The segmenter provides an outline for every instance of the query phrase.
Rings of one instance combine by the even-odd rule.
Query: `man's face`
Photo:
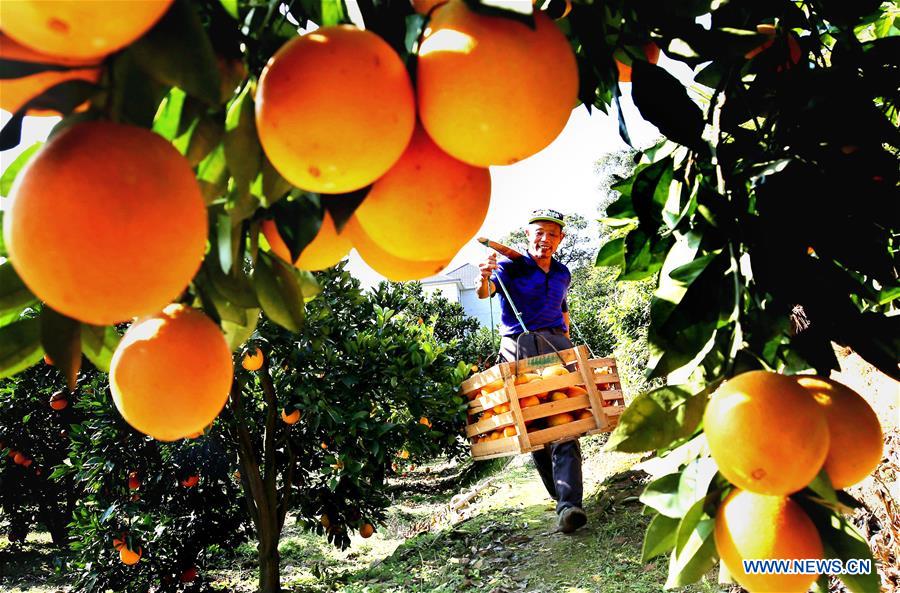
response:
[[[561,241],[565,236],[559,224],[547,221],[538,221],[528,225],[526,229],[526,236],[528,240],[528,245],[529,251],[533,257],[540,258],[549,258],[556,252]]]

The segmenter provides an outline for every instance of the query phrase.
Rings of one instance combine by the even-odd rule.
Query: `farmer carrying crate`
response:
[[[479,265],[482,276],[478,290],[478,298],[488,298],[498,293],[498,283],[503,290],[499,294],[501,317],[501,356],[508,362],[574,347],[569,338],[569,315],[566,298],[572,275],[567,267],[553,257],[565,235],[563,214],[553,210],[543,209],[532,212],[525,230],[528,243],[527,254],[520,254],[495,244],[491,246],[508,256],[498,260],[494,252]],[[577,440],[571,440],[532,452],[532,457],[541,478],[551,497],[556,500],[559,529],[565,533],[571,533],[586,523],[587,517],[582,508],[583,487],[581,451]]]

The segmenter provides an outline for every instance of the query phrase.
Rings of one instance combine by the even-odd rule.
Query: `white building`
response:
[[[461,304],[467,314],[478,319],[482,326],[491,328],[493,314],[493,325],[497,325],[500,320],[499,306],[496,298],[490,299],[479,299],[476,293],[477,285],[480,279],[481,275],[478,267],[470,263],[466,263],[456,268],[421,280],[423,291],[426,295],[440,294],[449,301]]]

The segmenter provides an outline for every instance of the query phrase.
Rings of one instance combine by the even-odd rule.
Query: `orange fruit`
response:
[[[521,408],[525,408],[535,406],[540,404],[540,399],[536,396],[530,396],[520,400],[519,404]]]
[[[60,411],[64,409],[68,406],[68,401],[64,392],[60,391],[53,394],[50,399],[49,404],[52,409],[56,411]]]
[[[589,409],[583,409],[578,412],[577,416],[577,420],[593,419],[594,417],[592,411]]]
[[[125,47],[140,37],[154,25],[168,9],[173,0],[145,0],[130,3],[124,8],[119,0],[93,0],[89,2],[49,2],[45,0],[17,0],[13,2],[4,2],[1,26],[5,33],[26,46],[47,54],[73,58],[99,58]]]
[[[711,397],[706,409],[703,422],[710,450],[722,474],[731,482],[740,488],[761,494],[786,495],[802,489],[814,478],[823,466],[829,447],[828,423],[818,404],[794,378],[767,371],[749,371],[736,376],[724,383]]]
[[[568,423],[573,422],[575,418],[571,413],[562,413],[554,415],[547,417],[547,423],[549,427],[557,426]]]
[[[126,332],[112,357],[109,379],[114,403],[125,420],[137,430],[162,441],[173,441],[202,430],[214,420],[225,404],[231,388],[233,373],[231,352],[219,327],[198,310],[178,304],[171,304],[157,314],[136,321]]]
[[[427,427],[427,428],[431,428],[432,427],[432,423],[431,422],[428,418],[424,416],[420,418],[419,423]]]
[[[180,482],[181,486],[186,488],[190,488],[196,486],[199,482],[199,475],[191,475],[186,478]]]
[[[615,61],[618,71],[618,78],[619,82],[631,82],[632,72],[632,58],[623,50],[618,50],[614,53],[615,57]],[[642,46],[643,53],[649,63],[654,64],[658,62],[660,54],[660,49],[654,42],[648,42]]]
[[[504,437],[509,437],[516,436],[517,434],[517,428],[514,426],[508,426],[503,428],[502,432]]]
[[[20,452],[16,452],[13,457],[13,462],[18,465],[20,465],[24,464],[25,460],[27,459],[25,455],[24,454]]]
[[[795,380],[812,395],[824,413],[830,436],[830,444],[824,467],[835,489],[842,489],[857,483],[870,474],[880,463],[883,453],[883,433],[877,416],[869,404],[859,394],[848,387],[826,378],[815,376],[798,376]]]
[[[256,347],[253,352],[249,351],[245,352],[242,358],[241,364],[244,369],[252,372],[258,370],[262,367],[264,360],[264,355],[260,348]]]
[[[516,376],[514,383],[517,385],[526,384],[536,380],[540,380],[541,376],[536,373],[523,373],[523,374]]]
[[[292,264],[297,268],[310,271],[321,271],[336,265],[348,254],[352,246],[348,235],[338,233],[330,213],[326,210],[323,217],[322,224],[316,236],[303,250],[300,255]],[[284,242],[278,231],[277,226],[273,220],[263,220],[261,227],[262,231],[270,245],[272,252],[286,262],[290,262],[290,250]]]
[[[773,45],[777,30],[775,26],[770,24],[761,24],[756,26],[757,33],[766,35],[769,38],[760,45],[745,53],[745,59],[751,59]]]
[[[503,437],[503,431],[501,430],[496,430],[491,433],[490,434],[490,440],[498,440]]]
[[[360,528],[359,532],[362,538],[369,538],[374,532],[374,526],[369,523],[365,523]]]
[[[550,400],[553,401],[558,401],[566,399],[569,397],[565,392],[559,391],[555,391],[557,392],[552,392],[550,395]]]
[[[584,387],[578,386],[571,386],[566,389],[566,393],[569,398],[576,397],[583,395],[587,395],[587,391]]]
[[[0,97],[0,109],[15,113],[30,100],[54,86],[70,80],[83,80],[95,84],[100,78],[101,70],[96,60],[70,59],[45,55],[21,45],[11,38],[0,32],[0,59],[39,64],[49,64],[71,67],[66,70],[48,70],[19,77],[3,79]],[[59,115],[55,110],[30,108],[26,114],[33,116]]]
[[[119,554],[120,560],[123,564],[128,565],[133,565],[139,562],[142,555],[142,548],[138,548],[137,552],[135,552],[123,545],[119,550]]]
[[[411,82],[402,61],[393,49],[376,34],[347,25],[321,28],[290,40],[272,57],[261,75],[256,96],[256,121],[260,142],[270,161],[283,177],[299,188],[312,192],[341,193],[353,191],[370,184],[383,175],[399,158],[411,138],[415,121],[415,104]]]
[[[492,418],[495,414],[494,410],[493,409],[489,409],[484,411],[481,417],[481,420],[486,420]]]
[[[552,142],[566,125],[578,93],[578,71],[573,51],[566,37],[547,15],[539,12],[534,15],[535,28],[513,19],[479,14],[469,9],[463,0],[452,0],[433,12],[418,52],[417,85],[420,118],[429,135],[445,152],[464,162],[481,167],[512,164],[536,153]]]
[[[352,243],[363,260],[377,272],[392,281],[398,281],[419,280],[436,274],[442,270],[448,265],[451,258],[438,261],[416,261],[399,258],[386,251],[367,235],[353,215],[349,220],[345,228]]]
[[[326,514],[322,514],[320,517],[320,522],[326,530],[329,528],[331,524],[329,516]]]
[[[434,7],[438,6],[447,2],[447,0],[411,0],[412,8],[419,14],[426,15],[434,9]]]
[[[491,181],[488,169],[470,166],[450,156],[439,148],[420,126],[416,126],[412,139],[401,157],[387,173],[375,182],[365,199],[354,212],[354,217],[364,233],[381,248],[395,257],[414,261],[451,259],[477,232],[484,222],[489,207],[491,192]]]
[[[45,364],[52,366],[53,366],[53,362],[49,355],[45,354],[44,353],[44,357],[43,357]]]
[[[548,377],[566,375],[570,373],[562,364],[557,364],[544,368],[541,372],[541,376],[544,378]]]
[[[483,386],[482,389],[488,393],[496,391],[502,388],[505,383],[504,379],[500,378],[493,381]]]
[[[281,417],[284,422],[289,425],[292,425],[296,423],[300,420],[301,414],[300,410],[296,409],[291,412],[292,413],[287,413],[287,409],[282,409],[281,413]]]
[[[102,122],[74,124],[49,141],[17,177],[4,218],[4,236],[12,265],[34,294],[61,313],[90,324],[107,325],[155,313],[182,293],[202,263],[207,239],[207,213],[204,200],[189,164],[168,141],[147,130],[133,126]]]
[[[823,559],[823,546],[815,526],[800,506],[788,497],[761,495],[735,489],[723,502],[716,516],[714,537],[718,554],[733,578],[750,592],[805,593],[818,575],[792,574],[746,574],[741,560],[792,559]]]
[[[503,403],[498,405],[493,408],[494,410],[495,415],[498,414],[502,414],[510,411],[510,405],[507,403]]]
[[[410,455],[408,451],[404,449],[398,452],[398,456],[402,459],[407,459],[411,456]]]

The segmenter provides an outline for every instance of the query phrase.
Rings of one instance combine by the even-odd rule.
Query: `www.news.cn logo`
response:
[[[872,572],[871,559],[849,559],[845,563],[839,559],[758,559],[756,560],[743,560],[743,567],[746,574],[795,574],[816,575],[821,574],[844,575],[855,575],[868,574]]]

